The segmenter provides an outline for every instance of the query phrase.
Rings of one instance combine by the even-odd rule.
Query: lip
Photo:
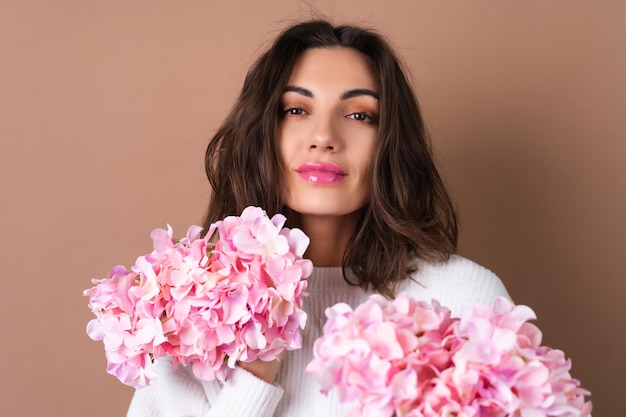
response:
[[[343,180],[347,174],[345,171],[338,166],[330,163],[312,162],[307,162],[298,167],[296,171],[301,178],[306,181],[313,184],[328,185],[337,183]]]

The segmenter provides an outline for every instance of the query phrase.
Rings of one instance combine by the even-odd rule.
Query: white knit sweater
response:
[[[173,370],[168,360],[159,361],[159,378],[152,385],[136,390],[129,409],[128,417],[273,417],[341,417],[348,407],[340,404],[333,389],[327,397],[319,393],[319,387],[312,376],[306,374],[302,371],[312,359],[312,347],[315,340],[320,336],[326,319],[324,309],[339,302],[344,302],[354,307],[366,300],[370,294],[343,281],[340,267],[316,268],[308,281],[308,295],[303,304],[308,316],[303,336],[303,345],[300,350],[287,352],[280,369],[275,384],[268,384],[239,367],[234,370],[226,384],[202,381],[195,378],[190,368],[182,367]],[[480,303],[490,305],[497,296],[508,296],[503,284],[492,272],[460,256],[453,256],[447,263],[436,265],[421,263],[413,281],[408,280],[398,289],[398,293],[404,291],[416,299],[428,301],[436,299],[452,310],[453,316],[458,316],[463,308]]]

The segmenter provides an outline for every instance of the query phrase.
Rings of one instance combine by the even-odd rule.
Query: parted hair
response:
[[[239,215],[244,208],[251,205],[262,207],[270,216],[279,212],[285,214],[289,226],[290,210],[283,202],[284,175],[280,160],[277,134],[281,116],[281,98],[295,63],[302,53],[309,48],[345,47],[355,49],[369,58],[370,67],[378,87],[380,114],[378,124],[378,138],[371,166],[369,203],[361,209],[358,223],[343,256],[344,279],[355,285],[392,296],[397,283],[409,277],[418,267],[417,259],[433,262],[446,261],[457,249],[458,229],[457,218],[453,204],[435,165],[431,147],[415,95],[396,55],[386,40],[373,30],[349,25],[336,25],[324,20],[313,20],[292,25],[284,30],[250,68],[236,103],[208,145],[205,158],[206,173],[212,188],[212,194],[204,222],[205,231],[211,223],[230,215]]]

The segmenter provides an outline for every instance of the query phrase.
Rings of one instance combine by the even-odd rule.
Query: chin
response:
[[[366,204],[355,205],[353,201],[348,204],[343,204],[339,203],[331,204],[328,201],[324,202],[319,202],[302,202],[299,204],[286,204],[289,208],[300,216],[321,217],[341,217],[356,215]]]

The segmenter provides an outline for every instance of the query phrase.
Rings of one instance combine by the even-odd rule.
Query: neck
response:
[[[358,217],[358,213],[353,213],[343,216],[328,216],[306,215],[293,212],[291,223],[305,232],[311,240],[310,244],[304,256],[312,261],[315,266],[320,267],[324,267],[341,266],[344,253],[348,243],[355,229]]]

